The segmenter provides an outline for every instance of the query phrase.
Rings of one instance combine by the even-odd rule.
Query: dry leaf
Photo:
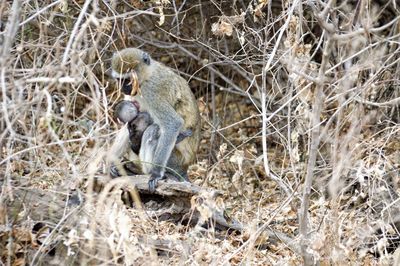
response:
[[[219,36],[224,36],[224,35],[228,36],[232,36],[233,31],[233,27],[237,24],[245,22],[244,21],[245,15],[244,11],[241,15],[235,16],[221,16],[218,21],[218,22],[212,24],[212,25],[211,29],[214,35]]]
[[[212,24],[212,28],[211,29],[214,35],[219,36],[228,35],[226,36],[231,36],[233,32],[233,28],[232,25],[226,22],[222,21],[215,23]]]
[[[15,260],[12,265],[14,266],[18,266],[27,265],[25,259],[26,258],[19,258]]]

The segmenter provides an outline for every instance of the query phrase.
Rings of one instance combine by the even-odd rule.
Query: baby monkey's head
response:
[[[130,122],[134,120],[138,115],[139,111],[137,106],[136,106],[134,102],[130,101],[120,101],[115,107],[115,116],[117,120],[121,123],[125,124]]]
[[[120,80],[121,88],[122,92],[126,95],[134,96],[138,93],[140,84],[145,81],[149,79],[151,75],[151,71],[153,63],[151,58],[149,54],[136,48],[128,48],[115,52],[113,56],[111,65],[112,69],[112,76],[115,78]]]

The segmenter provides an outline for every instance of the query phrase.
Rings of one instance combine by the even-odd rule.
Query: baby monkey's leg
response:
[[[139,157],[142,165],[142,172],[148,175],[152,167],[152,164],[156,148],[158,143],[159,137],[159,127],[157,124],[153,124],[147,127],[147,128],[144,132],[141,141],[141,145],[139,153]]]

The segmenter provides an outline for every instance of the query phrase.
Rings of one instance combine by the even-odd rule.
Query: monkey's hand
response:
[[[154,193],[156,187],[159,180],[165,179],[165,177],[161,170],[156,168],[151,171],[150,179],[148,183],[149,185],[149,191],[152,193]]]
[[[177,144],[179,143],[186,138],[192,136],[192,134],[193,134],[191,129],[187,129],[187,130],[180,132],[177,138],[176,143]]]
[[[119,172],[117,167],[113,162],[110,167],[110,172],[109,172],[112,178],[115,178],[121,176],[120,172]]]

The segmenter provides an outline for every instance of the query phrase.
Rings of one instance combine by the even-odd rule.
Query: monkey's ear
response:
[[[143,62],[147,65],[151,65],[150,64],[151,59],[149,54],[145,52],[143,52],[142,57]]]

